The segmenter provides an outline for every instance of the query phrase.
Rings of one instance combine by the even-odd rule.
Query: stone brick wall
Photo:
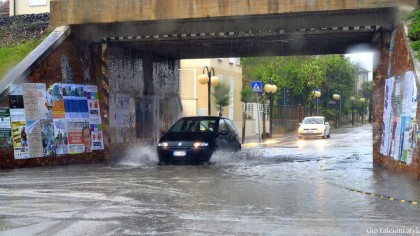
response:
[[[411,165],[398,161],[380,154],[380,147],[382,131],[382,125],[384,106],[384,94],[385,80],[387,77],[386,72],[389,65],[390,71],[390,76],[396,76],[408,71],[414,71],[414,66],[410,54],[403,30],[403,26],[399,25],[394,32],[393,36],[387,33],[382,34],[375,43],[376,48],[379,53],[379,64],[374,73],[374,82],[373,87],[374,91],[373,106],[374,114],[373,135],[374,133],[373,144],[374,165],[382,166],[400,172],[406,172],[420,180],[420,155],[419,144],[418,142],[413,154],[413,160]],[[418,104],[417,113],[417,124],[420,124],[420,104]],[[392,43],[392,49],[391,53],[388,51],[389,43]]]
[[[55,83],[98,84],[100,103],[101,108],[107,110],[102,101],[105,95],[97,77],[92,76],[93,70],[93,63],[92,46],[84,42],[76,41],[70,36],[48,57],[32,72],[24,82],[29,83],[46,83],[47,87]],[[5,168],[18,168],[23,167],[46,166],[87,163],[106,162],[109,158],[107,154],[107,150],[95,151],[90,153],[74,154],[15,160],[12,146],[1,147],[0,152],[0,169]],[[8,106],[8,96],[5,96],[0,102],[2,106]]]

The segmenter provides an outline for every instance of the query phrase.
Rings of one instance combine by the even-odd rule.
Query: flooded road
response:
[[[158,166],[154,148],[141,148],[130,150],[121,162],[109,166],[99,165],[84,165],[59,167],[5,170],[0,171],[0,235],[333,235],[361,235],[385,233],[408,234],[420,234],[420,206],[412,203],[420,199],[420,183],[406,175],[401,175],[391,171],[372,167],[372,137],[371,126],[334,130],[330,139],[299,140],[295,139],[281,143],[245,145],[240,156],[222,155],[213,157],[214,165],[192,166]]]

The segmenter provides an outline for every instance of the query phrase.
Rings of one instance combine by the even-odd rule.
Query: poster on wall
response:
[[[15,121],[11,123],[12,129],[12,136],[14,151],[14,158],[17,159],[24,159],[29,158],[29,150],[27,140],[26,126],[26,122],[24,121]]]
[[[0,147],[3,146],[8,146],[12,144],[11,133],[11,128],[10,109],[7,107],[0,107]]]
[[[391,157],[395,160],[404,162],[411,165],[413,152],[417,142],[418,125],[416,120],[417,102],[417,87],[414,74],[411,70],[405,73],[396,77],[395,81],[391,78],[385,81],[384,107],[383,124],[383,133],[381,145],[381,154]],[[394,86],[394,91],[391,90]]]
[[[52,113],[53,119],[63,119],[65,118],[64,103],[62,89],[62,84],[60,83],[57,83],[53,84],[51,89],[52,101]]]
[[[66,84],[62,84],[62,88],[63,92],[64,102],[65,118],[69,118],[71,119],[76,118],[80,118],[84,119],[89,118],[89,113],[88,104],[87,100],[86,93],[84,90],[85,85]]]
[[[392,97],[394,86],[394,78],[392,77],[393,78],[386,79],[385,84],[384,105],[383,121],[382,128],[382,138],[381,142],[380,153],[387,156],[389,155],[390,142],[391,136],[390,130],[392,113]]]
[[[41,156],[47,156],[55,154],[56,152],[57,147],[56,146],[56,142],[54,134],[54,128],[53,121],[44,119],[45,120],[41,120],[41,129],[42,145],[43,155]]]
[[[113,127],[130,127],[131,123],[130,115],[129,100],[130,100],[128,95],[120,94],[114,94],[110,96],[110,126]]]
[[[26,123],[26,130],[27,140],[29,151],[29,157],[39,157],[43,156],[42,144],[41,135],[41,129],[40,120],[27,120]]]
[[[47,101],[46,96],[46,83],[24,83],[22,85],[23,93],[23,97],[25,112],[26,119],[28,120],[47,119],[48,111]]]
[[[68,153],[74,154],[86,152],[91,152],[91,138],[89,123],[88,119],[67,119],[68,142]]]
[[[99,99],[98,95],[97,86],[93,85],[86,85],[84,89],[85,90],[88,104],[89,114],[89,120],[90,124],[101,124],[100,110],[99,105]]]
[[[55,119],[54,121],[53,119],[54,129],[54,134],[56,142],[57,149],[56,153],[59,154],[67,154],[68,152],[68,137],[66,125],[66,120],[64,119]]]
[[[25,114],[22,85],[21,84],[17,85],[12,84],[10,86],[9,103],[10,112],[11,122],[18,121],[26,121]]]
[[[91,135],[91,144],[92,150],[102,150],[104,149],[103,142],[102,125],[100,124],[92,124],[90,125]]]

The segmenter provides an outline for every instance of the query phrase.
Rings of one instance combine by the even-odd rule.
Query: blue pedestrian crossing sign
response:
[[[260,81],[254,81],[252,82],[251,83],[251,89],[255,92],[262,92],[262,82]]]

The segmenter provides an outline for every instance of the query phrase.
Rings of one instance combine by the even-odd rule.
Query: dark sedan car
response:
[[[195,117],[184,117],[179,120],[161,137],[157,146],[157,151],[160,164],[179,162],[204,163],[209,161],[213,153],[217,150],[237,152],[241,150],[241,144],[237,133],[232,121],[228,118],[213,116],[197,116]]]

